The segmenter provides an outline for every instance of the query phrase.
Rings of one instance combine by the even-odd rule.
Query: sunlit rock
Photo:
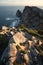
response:
[[[13,36],[13,40],[14,39],[16,44],[19,44],[24,42],[28,39],[26,39],[23,32],[18,32]]]
[[[12,64],[13,65],[13,64],[16,59],[17,50],[15,44],[16,43],[12,43],[8,45],[8,46],[3,53],[1,58],[1,62],[3,59],[3,63],[5,59],[6,63],[6,64],[7,65],[7,64],[10,65],[11,62]],[[8,62],[7,60],[8,58]],[[10,61],[9,62],[9,60],[10,60]]]
[[[14,36],[14,32],[13,31],[10,32],[12,36],[13,34]]]
[[[37,43],[37,40],[35,36],[32,36],[32,40],[34,44]]]
[[[39,39],[39,45],[42,45],[43,44]]]
[[[29,64],[30,60],[28,54],[24,54],[24,58],[27,64]]]
[[[33,41],[28,40],[29,47],[30,49],[33,45]]]
[[[2,30],[6,30],[4,31],[8,30],[8,27],[4,26],[2,26]]]

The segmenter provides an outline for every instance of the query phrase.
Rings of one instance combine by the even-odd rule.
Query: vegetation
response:
[[[38,45],[34,47],[37,49],[35,50],[37,50],[39,55],[43,56],[43,45]]]
[[[3,31],[1,30],[0,30],[1,33]]]
[[[17,45],[16,47],[18,51],[20,49],[21,48]]]
[[[24,26],[20,26],[16,29],[19,30],[20,30],[20,29],[24,31],[25,33],[25,31],[29,34],[37,36],[41,38],[43,38],[43,31],[31,29],[29,29]],[[4,50],[7,46],[9,41],[9,37],[5,34],[0,34],[0,58]],[[38,56],[43,57],[43,43],[41,46],[39,45],[34,46],[36,51],[37,53],[38,51]],[[16,46],[16,47],[19,52],[20,50],[23,55],[31,51],[32,50],[26,50],[28,49],[22,50],[21,49],[19,45]],[[24,65],[24,63],[20,63],[22,64],[16,62],[15,60],[14,65]],[[15,29],[10,28],[8,31],[8,32],[15,31]],[[27,41],[23,43],[20,43],[21,46],[25,46],[25,44]],[[33,59],[34,59],[34,58],[33,57]]]
[[[18,28],[22,30],[24,30],[30,34],[36,36],[41,37],[39,38],[43,38],[43,34],[40,34],[41,33],[43,32],[43,31],[40,31],[40,33],[39,32],[39,30],[31,29],[29,29],[24,26],[19,26]]]

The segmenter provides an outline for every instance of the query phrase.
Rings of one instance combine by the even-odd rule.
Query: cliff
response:
[[[0,42],[1,40],[0,44],[1,44],[0,48],[1,48],[0,51],[0,65],[4,65],[2,64],[7,65],[43,65],[43,60],[42,62],[43,58],[43,37],[40,33],[39,35],[36,34],[38,34],[37,31],[38,30],[31,30],[23,26],[18,26],[17,28],[11,27],[13,28],[9,28],[5,26],[3,26],[1,31],[0,32],[1,37],[0,35]],[[4,45],[4,47],[1,47],[2,46]],[[3,51],[1,50],[3,49]],[[33,36],[33,34],[34,34],[34,35]],[[3,37],[3,35],[4,35],[4,36]],[[2,54],[1,52],[2,51]]]
[[[19,17],[20,18],[20,22],[19,26],[15,27],[17,28],[13,27],[9,27],[11,28],[4,26],[2,26],[2,30],[0,30],[0,65],[43,65],[43,10],[42,10],[39,8],[35,7],[31,6],[33,7],[27,6],[26,6],[21,14],[21,11],[18,10],[16,14],[18,18]]]
[[[43,10],[39,8],[34,6],[30,7],[31,6],[25,6],[25,7],[22,13],[20,17],[21,17],[21,22],[25,27],[35,29],[39,30],[43,30]],[[19,13],[17,16],[19,16],[20,14],[19,11],[16,12]]]

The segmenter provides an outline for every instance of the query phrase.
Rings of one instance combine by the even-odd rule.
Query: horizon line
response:
[[[39,7],[41,6],[33,5],[0,5],[1,6],[34,6]],[[41,7],[43,7],[42,5]]]

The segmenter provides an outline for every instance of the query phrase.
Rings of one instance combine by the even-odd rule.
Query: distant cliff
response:
[[[31,6],[25,6],[25,7],[22,14],[21,13],[20,11],[17,11],[18,14],[15,14],[19,17],[20,16],[22,24],[24,24],[26,27],[34,29],[43,30],[43,10],[39,8],[34,6],[30,7]]]

